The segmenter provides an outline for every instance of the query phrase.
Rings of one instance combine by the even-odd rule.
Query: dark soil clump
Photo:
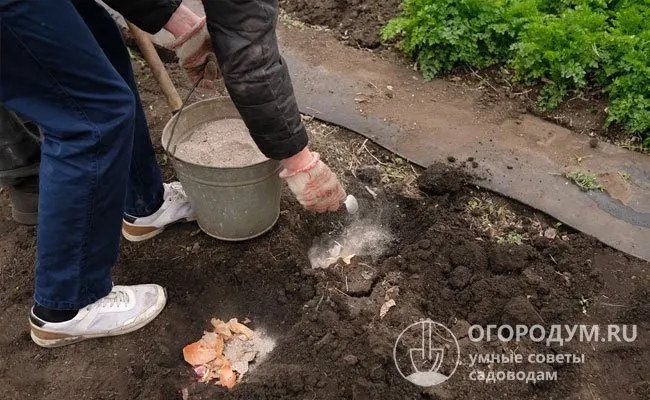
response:
[[[377,48],[380,44],[380,33],[390,19],[396,16],[399,11],[400,0],[286,0],[281,0],[280,4],[284,10],[295,15],[303,21],[310,24],[327,26],[340,32],[344,39],[348,39],[365,48]]]
[[[418,181],[420,190],[429,195],[437,196],[447,194],[453,194],[458,193],[461,189],[470,179],[468,175],[457,168],[443,163],[434,163],[423,172]]]

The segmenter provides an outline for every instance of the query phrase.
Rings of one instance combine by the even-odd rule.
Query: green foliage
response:
[[[603,88],[609,96],[607,126],[615,124],[624,126],[630,133],[643,134],[650,132],[650,0],[405,0],[402,5],[403,13],[388,23],[382,35],[385,40],[399,39],[400,48],[416,59],[426,79],[448,72],[456,65],[466,65],[482,68],[501,63],[508,65],[515,71],[514,79],[531,86],[540,86],[539,107],[546,109],[556,108],[571,92]],[[650,145],[650,140],[646,139],[645,145]]]
[[[565,177],[575,183],[583,191],[594,190],[605,191],[605,186],[597,182],[596,176],[592,174],[588,174],[577,170],[575,170],[565,174]]]
[[[509,245],[522,245],[523,243],[523,237],[521,234],[515,233],[508,233],[506,237],[498,237],[497,240],[497,244],[504,245],[508,244]]]
[[[603,73],[610,84],[607,88],[610,98],[610,103],[607,124],[616,123],[625,125],[628,131],[635,133],[642,133],[650,131],[650,1],[631,1],[627,0],[620,3],[612,21],[613,27],[611,31],[611,35],[606,38],[605,47],[608,52],[608,56],[603,65]]]
[[[559,15],[547,15],[530,23],[520,37],[520,41],[514,45],[515,55],[511,63],[516,72],[515,79],[533,85],[542,80],[546,83],[541,93],[540,104],[543,108],[550,109],[557,107],[566,96],[569,89],[587,87],[588,74],[593,74],[599,65],[600,55],[598,48],[607,29],[607,15],[601,12],[596,12],[587,7],[579,7],[574,9],[568,9]]]
[[[425,77],[430,78],[438,74],[449,72],[456,64],[468,64],[481,68],[491,66],[507,56],[508,50],[516,35],[511,28],[518,23],[512,19],[518,16],[512,14],[507,21],[503,0],[407,0],[402,4],[403,14],[389,22],[382,34],[384,41],[402,36],[401,49],[416,59]]]

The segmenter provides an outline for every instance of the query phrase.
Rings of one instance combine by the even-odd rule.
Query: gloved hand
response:
[[[192,83],[196,83],[198,80],[203,79],[199,86],[209,89],[214,88],[213,80],[219,78],[219,71],[216,57],[212,47],[211,40],[206,27],[206,17],[200,19],[193,27],[177,37],[176,41],[169,47],[175,51],[179,59],[179,64],[185,71]],[[173,26],[172,21],[169,23]]]
[[[346,196],[345,191],[335,174],[321,161],[319,153],[308,151],[310,150],[306,148],[292,157],[281,161],[285,169],[280,174],[281,178],[285,179],[290,189],[294,194],[301,205],[303,205],[307,210],[316,212],[337,211]]]

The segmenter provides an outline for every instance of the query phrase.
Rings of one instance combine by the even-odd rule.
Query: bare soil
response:
[[[327,26],[338,31],[343,39],[354,45],[372,49],[376,48],[381,45],[379,34],[388,21],[398,14],[401,0],[322,0],[318,1],[310,0],[280,0],[280,4],[284,10],[297,16],[300,20],[313,25]]]
[[[587,90],[573,94],[555,110],[542,110],[537,107],[538,88],[523,87],[512,83],[508,72],[498,67],[477,71],[460,66],[447,76],[440,79],[447,79],[458,85],[464,85],[474,90],[483,89],[481,102],[488,108],[497,108],[505,102],[513,103],[516,107],[520,107],[535,115],[582,134],[593,136],[601,140],[635,150],[640,150],[641,137],[630,136],[619,126],[612,126],[608,129],[604,128],[608,103],[607,96],[602,90]],[[410,69],[414,63],[395,49],[393,42],[385,43],[380,40],[380,33],[388,21],[400,13],[401,0],[281,0],[280,4],[292,17],[309,24],[328,27],[336,32],[339,39],[354,47],[366,48],[381,54],[382,58],[387,58],[403,64]]]
[[[167,309],[146,328],[126,336],[88,341],[55,350],[39,349],[29,338],[27,317],[33,294],[35,230],[12,222],[6,193],[0,197],[0,397],[4,399],[295,399],[650,399],[650,313],[648,264],[613,250],[584,235],[555,225],[553,220],[537,212],[466,184],[462,173],[446,164],[437,164],[422,172],[349,131],[307,120],[313,148],[320,152],[360,202],[360,213],[353,218],[342,212],[324,215],[305,212],[285,189],[278,225],[264,236],[242,243],[223,243],[202,234],[194,223],[173,227],[151,241],[137,244],[125,242],[113,278],[119,284],[154,282],[164,285],[170,294]],[[278,343],[272,353],[233,390],[197,383],[192,370],[182,359],[182,346],[200,338],[212,317],[250,319],[252,329],[264,329]],[[393,361],[393,346],[403,328],[426,317],[450,327],[459,341],[462,364],[447,383],[427,390],[413,385],[400,376]],[[570,343],[548,347],[545,342],[470,342],[466,330],[470,325],[637,324],[638,337],[632,343]],[[314,240],[325,234],[336,236],[358,220],[382,227],[393,237],[377,257],[355,257],[348,266],[340,263],[327,269],[312,269],[308,254]],[[171,115],[153,78],[137,64],[142,96],[156,146],[167,179],[174,177],[160,144],[160,132]],[[585,354],[585,364],[468,365],[470,354],[500,354],[565,353]],[[484,383],[469,380],[471,370],[557,372],[557,381]],[[175,67],[169,66],[183,95],[188,87]],[[397,304],[381,319],[379,310],[389,297]],[[553,239],[542,236],[550,227],[558,231]]]
[[[605,124],[607,116],[608,99],[606,94],[601,90],[594,90],[572,94],[554,110],[543,110],[538,107],[537,102],[540,87],[528,87],[512,82],[510,72],[504,69],[497,67],[476,71],[468,67],[457,67],[447,79],[475,88],[481,88],[481,101],[485,107],[495,108],[504,102],[509,102],[515,104],[532,114],[578,133],[594,137],[598,139],[632,149],[636,149],[640,143],[640,137],[630,136],[619,126],[611,126],[605,130]]]

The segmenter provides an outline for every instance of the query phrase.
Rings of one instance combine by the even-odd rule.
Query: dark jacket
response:
[[[103,0],[104,3],[119,13],[126,19],[145,31],[154,34],[161,30],[182,2],[181,0]]]
[[[280,54],[275,30],[278,12],[278,2],[273,0],[202,0],[207,18],[207,26],[227,89],[259,148],[267,157],[278,160],[290,157],[307,146],[307,135],[297,105],[287,67]],[[154,33],[161,29],[179,5],[180,0],[106,0],[105,3],[143,30]]]

